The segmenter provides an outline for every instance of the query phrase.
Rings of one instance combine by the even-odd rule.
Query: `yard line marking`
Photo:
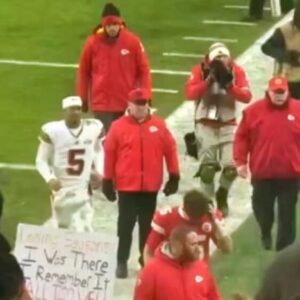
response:
[[[176,94],[180,92],[178,90],[166,89],[157,88],[153,88],[152,91],[157,93],[161,93]]]
[[[237,43],[238,41],[238,39],[223,38],[211,37],[204,37],[190,36],[186,36],[181,39],[186,40],[202,41],[207,42],[205,41],[211,42],[218,42],[233,43]]]
[[[247,26],[249,27],[258,25],[256,23],[248,22],[235,21],[219,20],[203,20],[202,23],[205,24],[225,25],[242,26]]]
[[[249,8],[249,6],[243,5],[224,5],[224,8],[231,9],[235,9],[248,10]],[[263,9],[266,11],[271,11],[271,8],[269,7],[264,7]]]
[[[34,66],[45,67],[64,68],[78,68],[78,64],[71,64],[63,63],[51,62],[33,61],[28,61],[9,59],[0,59],[0,64],[8,64],[21,65]]]
[[[161,55],[165,56],[178,57],[183,57],[196,58],[200,58],[205,56],[203,54],[187,53],[170,52],[165,52]]]
[[[4,163],[0,163],[0,169],[4,169],[21,170],[28,170],[32,171],[37,169],[35,167],[34,165],[26,164],[20,164]]]
[[[62,68],[78,68],[78,64],[72,64],[53,62],[32,61],[27,61],[11,59],[0,59],[0,64],[24,65],[29,66],[45,67]],[[154,74],[175,75],[181,75],[185,76],[190,74],[190,72],[184,71],[171,70],[151,69],[151,73]]]
[[[152,69],[151,72],[152,74],[156,74],[171,75],[181,75],[183,76],[190,75],[190,72],[189,71],[185,71],[169,70],[160,70]]]

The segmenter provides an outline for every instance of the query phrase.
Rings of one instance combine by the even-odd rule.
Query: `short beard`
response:
[[[200,252],[197,258],[196,256],[198,255],[196,255],[189,250],[185,247],[184,246],[183,251],[180,257],[179,256],[179,260],[181,264],[185,264],[190,263],[196,261],[200,256]]]

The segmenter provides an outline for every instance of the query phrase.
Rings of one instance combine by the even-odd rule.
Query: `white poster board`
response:
[[[111,236],[98,233],[76,233],[65,230],[53,229],[31,225],[20,224],[18,228],[15,252],[16,256],[23,269],[26,279],[26,287],[35,300],[113,300],[113,294],[116,260],[116,256],[117,238]]]

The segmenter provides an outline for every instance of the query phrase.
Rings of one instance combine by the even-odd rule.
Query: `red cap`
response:
[[[287,77],[285,77],[278,75],[279,76],[275,76],[269,80],[268,90],[274,92],[283,92],[288,91],[288,82],[286,78]]]
[[[129,92],[128,99],[128,101],[133,102],[140,100],[143,100],[150,101],[149,93],[146,89],[138,88]]]
[[[106,16],[102,18],[102,25],[105,26],[119,24],[117,25],[122,25],[122,19],[120,17],[116,16]]]

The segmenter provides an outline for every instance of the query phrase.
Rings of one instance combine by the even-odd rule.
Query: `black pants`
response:
[[[157,196],[157,192],[119,192],[119,201],[118,232],[119,242],[117,256],[117,261],[125,263],[129,259],[130,251],[132,240],[132,234],[136,221],[138,221],[139,227],[139,248],[141,256],[142,257],[143,250],[149,233],[151,228],[151,224],[152,218],[156,208]]]
[[[289,90],[292,97],[296,99],[300,100],[300,82],[289,82]]]
[[[276,246],[276,250],[280,250],[293,243],[296,235],[296,205],[298,196],[299,184],[298,179],[270,179],[266,180],[252,180],[253,191],[252,200],[253,212],[260,227],[262,238],[271,236],[271,232],[274,220],[274,207],[277,199],[277,207],[278,225]]]
[[[121,112],[94,112],[94,117],[102,122],[103,125],[106,133],[107,133],[113,121],[117,120],[119,118],[124,115],[124,111],[119,111]]]
[[[263,16],[263,8],[266,1],[264,0],[250,0],[249,7],[249,15],[254,17],[258,19],[261,19]],[[281,9],[283,13],[286,13],[295,7],[294,6],[293,0],[282,0],[280,1],[281,7]]]

